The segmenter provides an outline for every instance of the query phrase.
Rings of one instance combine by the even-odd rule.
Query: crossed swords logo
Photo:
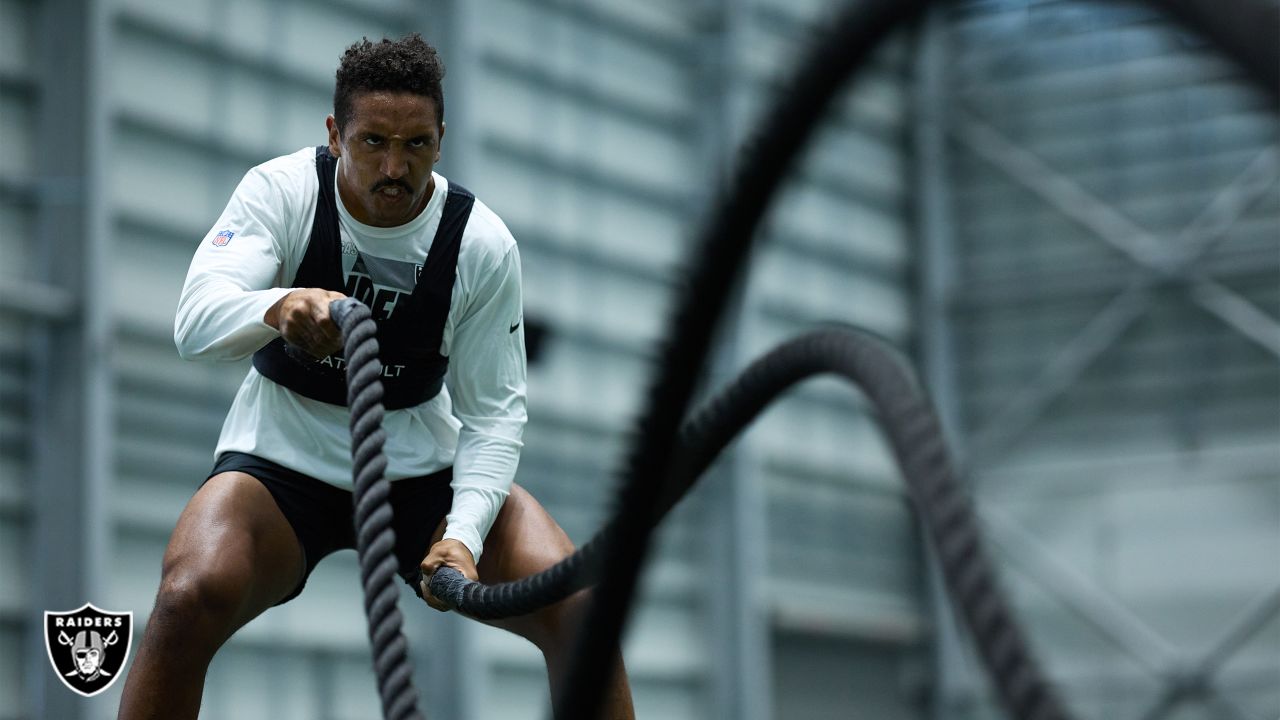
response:
[[[117,680],[128,658],[132,634],[132,612],[120,613],[102,610],[87,603],[79,609],[67,612],[45,612],[45,631],[46,647],[51,664],[59,678],[69,689],[83,696],[90,697],[105,691]]]

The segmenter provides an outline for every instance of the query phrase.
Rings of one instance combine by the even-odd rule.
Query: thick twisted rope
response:
[[[806,334],[783,344],[758,360],[703,405],[681,426],[674,455],[679,463],[673,473],[672,494],[660,498],[657,516],[649,519],[651,527],[682,497],[722,450],[770,404],[794,384],[822,373],[835,374],[862,389],[877,411],[900,466],[913,504],[942,562],[943,575],[961,618],[970,630],[1002,702],[1012,717],[1022,720],[1066,720],[1069,716],[1044,678],[999,587],[993,563],[983,548],[977,516],[948,456],[936,416],[908,364],[887,343],[866,332],[851,327],[834,327]],[[488,619],[524,614],[597,582],[602,566],[602,547],[617,530],[611,522],[578,552],[544,572],[512,583],[488,586],[468,580],[452,569],[443,568],[432,577],[431,590],[436,596],[467,615]]]
[[[397,604],[398,582],[389,482],[385,477],[386,461],[383,451],[384,444],[381,365],[374,321],[368,308],[357,300],[346,298],[330,304],[330,315],[342,331],[347,369],[354,485],[353,496],[357,545],[367,622],[383,715],[388,720],[421,720],[416,687],[412,684],[412,665],[402,630],[403,620]]]
[[[647,408],[637,424],[636,439],[627,458],[613,521],[618,531],[607,547],[608,562],[585,621],[591,632],[581,632],[567,680],[553,705],[562,720],[593,720],[603,698],[608,672],[631,604],[639,571],[649,547],[653,516],[659,498],[670,495],[668,484],[676,476],[675,435],[690,401],[698,374],[706,359],[713,331],[748,255],[755,232],[780,183],[810,139],[837,92],[890,32],[920,18],[927,3],[923,0],[853,0],[827,23],[759,125],[741,150],[736,173],[715,204],[697,244],[691,268],[676,300],[671,332],[660,350],[657,376],[649,390]],[[1277,9],[1270,3],[1199,0],[1150,0],[1182,20],[1209,20],[1199,27],[1275,98],[1280,67],[1274,36],[1259,31],[1251,24],[1269,21],[1268,28],[1276,28]]]
[[[918,18],[927,4],[924,0],[861,0],[851,3],[830,22],[743,151],[736,177],[717,203],[701,236],[692,270],[679,295],[672,333],[661,349],[658,377],[650,388],[648,408],[638,424],[637,441],[628,457],[617,511],[598,540],[610,562],[596,565],[603,572],[587,622],[592,631],[581,633],[568,678],[555,702],[563,720],[594,719],[655,520],[679,492],[679,481],[696,463],[678,453],[677,425],[685,413],[716,322],[722,313],[731,287],[740,273],[757,227],[780,182],[810,138],[837,91],[890,31]],[[1000,597],[988,562],[973,560],[983,555],[967,497],[944,479],[951,474],[941,442],[928,444],[937,427],[931,411],[912,409],[893,414],[896,394],[913,385],[908,381],[883,390],[868,384],[868,393],[879,396],[896,453],[906,475],[926,478],[911,493],[939,551],[948,587],[959,601],[984,655],[1005,703],[1018,718],[1066,717],[1037,672]],[[1280,53],[1271,31],[1277,24],[1277,9],[1270,3],[1197,0],[1148,0],[1204,34],[1241,65],[1274,99],[1280,94]],[[365,536],[362,531],[359,550],[385,717],[394,709],[417,713],[394,598],[378,592],[375,576],[394,586],[394,563],[365,562]],[[355,473],[382,476],[382,468],[365,474],[362,463],[386,466],[379,453],[361,453],[354,435],[358,426],[381,445],[380,406],[375,402],[379,423],[365,422],[352,401]],[[390,551],[390,527],[369,532],[370,550]],[[373,528],[389,521],[390,515],[371,503],[365,512]],[[349,377],[362,372],[349,349]],[[516,588],[503,591],[506,601],[516,603]],[[352,383],[352,398],[362,394]]]

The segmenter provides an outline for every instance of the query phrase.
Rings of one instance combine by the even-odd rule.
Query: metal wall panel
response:
[[[914,716],[920,699],[906,681],[922,654],[921,568],[913,514],[882,432],[860,393],[840,381],[811,379],[770,408],[750,433],[745,450],[765,490],[770,577],[776,590],[768,599],[773,623],[774,717]],[[915,335],[910,277],[914,260],[907,214],[910,184],[906,132],[910,115],[905,38],[896,38],[878,50],[851,87],[841,94],[808,151],[785,181],[778,201],[771,211],[746,289],[739,366],[781,341],[823,322],[852,323],[879,333],[904,350],[911,350]],[[787,78],[801,51],[824,26],[827,3],[748,2],[744,35],[737,52],[745,77],[735,100],[737,122],[748,127]],[[827,694],[813,695],[816,684],[830,684]]]
[[[774,712],[776,718],[803,718],[807,720],[842,720],[852,717],[864,717],[879,720],[914,720],[920,716],[918,709],[922,688],[914,674],[902,672],[902,667],[911,667],[916,659],[911,650],[894,641],[882,642],[836,636],[826,633],[807,633],[794,631],[776,633],[779,700]]]
[[[527,315],[547,329],[542,356],[530,370],[530,417],[518,481],[531,488],[578,543],[590,538],[607,513],[632,421],[640,409],[680,265],[724,159],[819,19],[823,3],[494,1],[479,8],[461,0],[421,5],[399,0],[120,0],[87,5],[105,16],[109,41],[98,58],[106,117],[102,187],[108,252],[101,263],[109,374],[93,391],[109,396],[107,494],[85,493],[94,519],[110,528],[111,556],[95,604],[135,611],[135,650],[159,580],[161,554],[178,514],[208,469],[223,415],[247,365],[182,362],[172,348],[172,314],[191,253],[249,166],[323,140],[336,59],[351,40],[421,30],[439,44],[449,65],[443,171],[495,208],[521,244]],[[855,392],[819,380],[773,410],[742,448],[742,468],[720,471],[728,483],[750,475],[765,480],[760,496],[700,488],[663,523],[624,647],[640,717],[699,718],[726,714],[725,694],[767,683],[768,645],[747,648],[756,675],[718,657],[739,633],[768,641],[770,628],[874,641],[897,678],[900,657],[914,657],[921,625],[913,524],[884,444]],[[808,322],[837,319],[864,324],[907,346],[914,337],[907,280],[904,55],[898,42],[845,98],[770,222],[771,241],[750,281],[737,343],[717,361],[726,368],[741,364]],[[365,718],[377,707],[353,553],[339,553],[316,569],[303,596],[244,627],[212,663],[202,718]],[[545,670],[533,646],[501,632],[413,607],[405,616],[422,688],[446,717],[542,717],[546,706]],[[46,660],[30,657],[25,570],[28,356],[0,350],[0,559],[11,582],[0,585],[0,697],[27,697],[22,687]],[[72,302],[56,292],[14,284],[30,260],[36,191],[26,179],[36,158],[29,141],[0,156],[1,339],[18,348],[29,331],[31,308],[53,319]],[[19,140],[33,133],[42,90],[30,67],[45,39],[34,31],[39,2],[0,0],[0,133]],[[724,540],[753,530],[743,508],[786,542],[753,535],[776,575],[796,582],[792,597],[766,597],[761,618],[724,612],[756,584],[740,570],[723,572]],[[120,684],[85,706],[87,717],[113,718]],[[5,701],[0,718],[29,718],[33,710]],[[706,51],[723,40],[728,66],[711,65]],[[837,655],[854,673],[867,648]],[[804,648],[788,639],[777,657],[787,663]],[[794,696],[789,689],[776,697],[782,716]],[[773,703],[761,701],[754,717],[769,717]],[[813,706],[844,702],[836,693]]]
[[[1280,133],[1268,102],[1199,39],[1139,7],[1055,2],[973,3],[957,6],[945,23],[948,152],[954,293],[938,307],[952,322],[956,426],[992,540],[1007,562],[1005,575],[1043,657],[1067,701],[1083,718],[1270,717],[1279,712],[1280,629],[1275,621],[1280,585],[1274,557],[1280,546],[1280,297],[1276,238],[1280,236]],[[943,665],[940,718],[991,717],[986,687],[968,664]],[[1179,670],[1204,662],[1205,683],[1174,696]]]
[[[665,332],[673,263],[683,254],[694,207],[688,198],[706,174],[688,161],[697,150],[696,126],[690,122],[692,29],[676,4],[495,2],[475,29],[473,53],[478,68],[465,92],[472,103],[466,132],[477,153],[464,182],[499,213],[520,243],[524,271],[526,313],[549,328],[542,358],[529,369],[530,422],[517,481],[530,488],[579,544],[590,538],[607,515],[631,422],[636,417],[650,373],[655,340]],[[716,596],[693,581],[705,572],[694,525],[702,514],[695,496],[664,523],[624,650],[639,716],[706,717],[709,638],[700,619],[700,608]],[[480,705],[480,717],[540,718],[545,706],[540,657],[497,631],[480,630],[479,641],[492,668],[493,692]]]
[[[28,648],[25,618],[29,611],[29,565],[31,514],[30,472],[31,460],[29,427],[31,394],[30,354],[23,352],[36,321],[23,309],[39,303],[39,297],[31,297],[29,279],[34,267],[33,251],[36,189],[31,181],[39,96],[34,70],[36,6],[22,0],[0,1],[0,132],[14,146],[0,156],[0,257],[0,343],[5,349],[0,351],[0,572],[8,579],[0,589],[0,698],[0,719],[20,718],[29,712],[26,688],[33,665],[24,659]]]

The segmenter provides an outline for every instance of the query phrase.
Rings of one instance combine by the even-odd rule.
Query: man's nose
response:
[[[389,148],[383,158],[381,172],[390,179],[398,179],[404,176],[408,173],[408,155],[401,149],[393,146]]]

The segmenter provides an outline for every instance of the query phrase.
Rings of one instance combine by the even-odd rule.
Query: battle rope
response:
[[[681,426],[675,455],[681,463],[673,473],[677,495],[662,498],[660,515],[671,508],[728,443],[789,386],[820,373],[833,373],[861,387],[878,411],[904,476],[909,493],[941,561],[945,580],[997,686],[1002,701],[1013,717],[1029,720],[1065,720],[1068,716],[1041,674],[997,582],[994,567],[982,546],[976,513],[949,460],[936,416],[907,363],[885,342],[855,328],[831,328],[813,332],[786,343],[756,361]],[[615,533],[612,523],[574,555],[542,573],[515,582],[492,586],[471,582],[452,569],[439,570],[430,581],[433,594],[467,614],[485,619],[527,613],[594,582],[600,568],[600,539]]]
[[[651,535],[649,518],[675,475],[675,434],[688,405],[700,367],[704,365],[716,320],[721,316],[762,217],[783,178],[808,141],[836,93],[878,44],[893,30],[918,19],[927,3],[922,0],[853,0],[830,21],[773,102],[762,122],[741,150],[732,181],[721,194],[695,248],[693,265],[679,290],[671,333],[662,345],[654,381],[627,460],[613,520],[618,532],[608,547],[608,562],[585,621],[591,632],[581,632],[568,677],[553,705],[562,720],[593,720],[603,696],[608,673]],[[1271,3],[1200,0],[1151,0],[1155,6],[1168,8],[1181,20],[1213,17],[1203,30],[1274,97],[1277,93],[1277,49],[1273,37],[1240,20],[1271,22],[1265,27],[1276,28],[1277,8]]]
[[[694,250],[693,263],[679,291],[671,331],[660,347],[657,374],[648,392],[646,410],[638,422],[623,472],[612,521],[617,533],[607,547],[608,565],[596,589],[584,622],[591,631],[579,633],[569,675],[552,705],[561,720],[595,720],[624,622],[632,602],[640,568],[648,552],[657,497],[669,495],[668,483],[674,476],[676,431],[686,414],[697,379],[707,357],[715,321],[722,316],[754,232],[776,190],[811,135],[840,86],[884,35],[902,20],[923,8],[924,0],[858,0],[849,4],[808,50],[800,71],[784,84],[761,126],[741,149],[732,181],[718,200]]]
[[[348,360],[347,377],[354,482],[353,497],[357,545],[367,621],[383,714],[387,720],[421,720],[416,687],[412,684],[412,666],[402,628],[402,617],[396,600],[399,589],[391,506],[389,502],[390,484],[384,474],[387,465],[384,453],[382,368],[376,336],[376,325],[368,308],[355,299],[346,298],[330,303],[330,315],[342,331],[345,356]]]
[[[709,348],[711,333],[744,262],[756,229],[781,180],[807,142],[836,92],[891,30],[917,19],[927,3],[922,0],[860,0],[845,7],[814,46],[743,151],[732,183],[719,200],[697,246],[694,266],[680,293],[672,334],[662,347],[659,370],[624,473],[617,509],[602,540],[605,563],[586,623],[592,631],[580,634],[569,677],[554,703],[564,720],[592,719],[603,695],[604,683],[659,510],[679,495],[677,484],[695,464],[678,454],[677,426],[686,409]],[[382,453],[380,368],[375,351],[353,338],[359,320],[339,319],[346,339],[352,416],[359,549],[379,688],[386,718],[417,717],[416,698],[394,593],[395,561]],[[939,549],[948,586],[955,593],[1004,702],[1020,718],[1066,717],[1035,669],[997,591],[989,564],[981,556],[976,526],[961,519],[973,516],[966,496],[944,480],[911,489],[918,509]],[[1201,0],[1149,0],[1212,39],[1274,97],[1280,90],[1276,43],[1262,28],[1275,28],[1276,10],[1271,4]],[[898,404],[899,393],[912,386],[908,379],[886,390],[871,384],[865,388],[885,414],[896,455],[907,477],[950,477],[943,445],[916,447],[938,432],[928,405]],[[849,351],[852,367],[875,374],[860,351]],[[915,407],[908,414],[893,415],[893,407]]]

